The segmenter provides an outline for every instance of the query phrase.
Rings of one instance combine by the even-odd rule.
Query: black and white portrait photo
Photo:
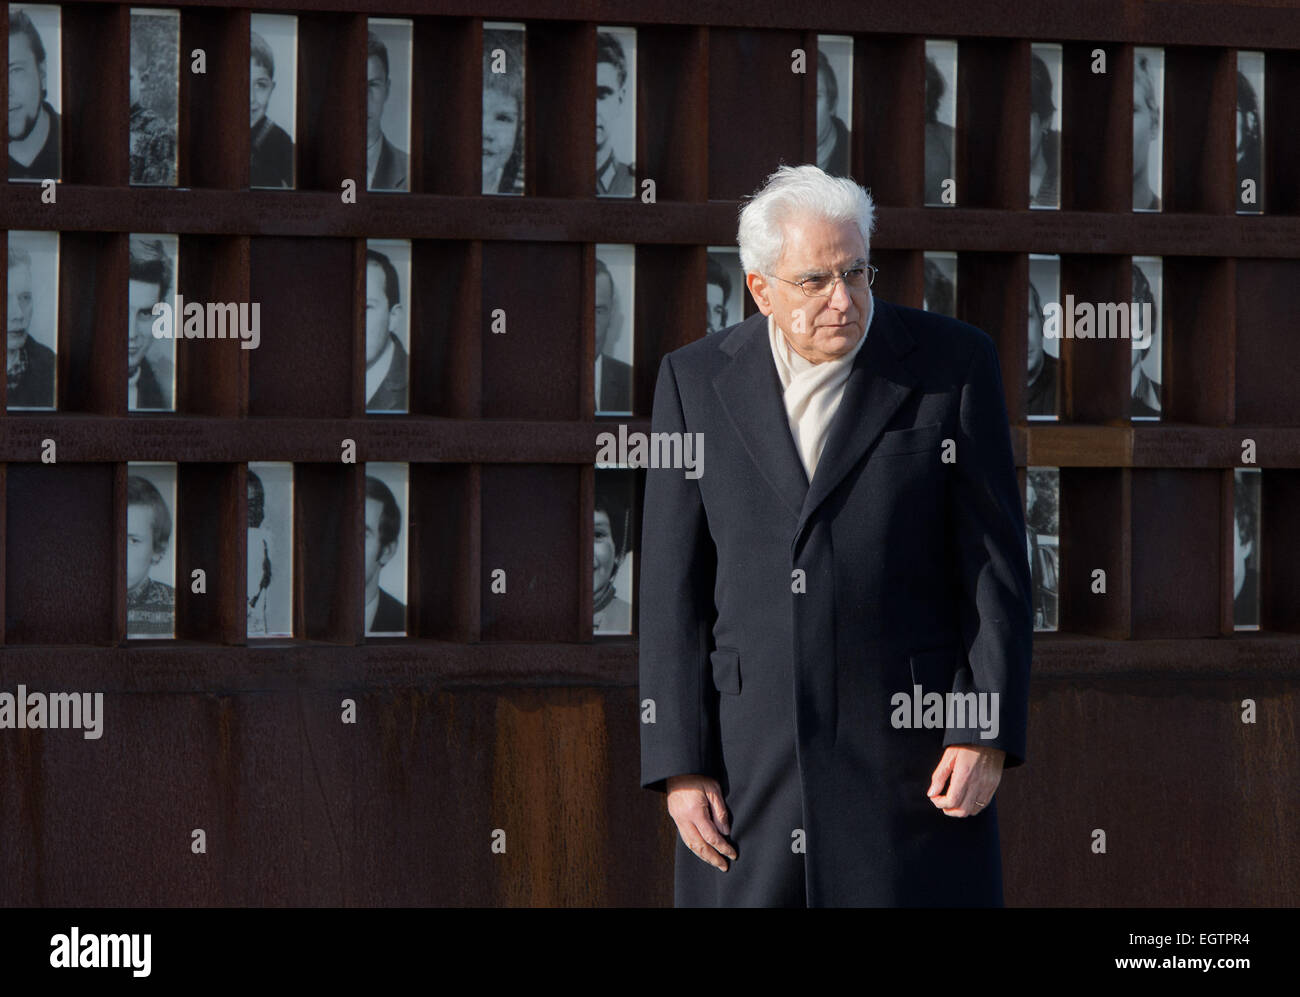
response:
[[[709,246],[707,250],[706,271],[706,299],[707,309],[706,332],[711,335],[741,321],[744,316],[744,300],[747,289],[737,247]]]
[[[404,636],[406,632],[407,565],[407,533],[405,529],[409,465],[402,463],[368,463],[365,468],[364,565],[365,636]]]
[[[1031,46],[1030,96],[1029,207],[1034,208],[1060,208],[1059,181],[1060,133],[1059,109],[1061,105],[1062,49],[1059,44],[1045,43]]]
[[[953,205],[957,204],[955,155],[956,97],[958,49],[956,41],[926,40],[925,45],[925,179],[924,201],[925,205]]]
[[[177,135],[178,131],[180,12],[172,9],[132,8],[130,15],[130,116],[129,179],[134,185],[174,186],[177,182]]]
[[[155,321],[160,319],[153,307],[160,302],[169,303],[173,316],[176,312],[176,275],[178,271],[178,237],[173,234],[134,234],[129,237],[128,288],[128,409],[132,411],[170,411],[174,409],[175,355],[175,339],[156,337],[153,333]]]
[[[369,18],[366,77],[366,112],[367,116],[366,151],[367,189],[377,191],[409,191],[408,152],[410,146],[412,21],[404,19]]]
[[[408,301],[411,267],[411,243],[407,240],[373,240],[367,240],[364,325],[366,412],[408,412],[410,326]]]
[[[297,16],[253,12],[250,16],[250,188],[293,189],[296,183],[294,150],[296,105]]]
[[[521,23],[503,22],[485,22],[483,26],[482,149],[482,193],[520,195],[524,193],[525,26]]]
[[[821,169],[834,176],[847,176],[850,172],[850,124],[852,118],[853,68],[853,40],[851,36],[835,35],[819,35],[817,40],[818,50],[818,72],[816,98],[816,162]]]
[[[253,462],[247,466],[247,637],[292,637],[293,553],[293,464],[288,462]]]
[[[57,383],[58,272],[59,238],[58,232],[10,230],[8,234],[7,272],[7,409],[12,410],[48,410],[56,407]]]
[[[1132,262],[1133,306],[1130,312],[1130,339],[1132,347],[1131,390],[1131,416],[1134,421],[1159,419],[1161,415],[1162,304],[1163,260],[1159,257],[1134,257]]]
[[[632,411],[635,246],[623,244],[597,244],[596,249],[595,278],[595,370],[594,375],[595,415],[630,415]]]
[[[1136,47],[1134,51],[1133,147],[1133,211],[1161,211],[1163,146],[1163,113],[1164,51],[1160,48]]]
[[[924,294],[922,306],[925,310],[956,318],[957,272],[957,253],[949,251],[928,251],[923,254],[923,268]]]
[[[1262,169],[1264,116],[1264,53],[1256,51],[1238,51],[1237,56],[1236,132],[1237,183],[1237,214],[1263,213],[1263,173]]]
[[[61,23],[59,6],[9,4],[8,119],[9,180],[61,180]]]
[[[1058,418],[1059,359],[1060,340],[1058,336],[1047,336],[1049,326],[1046,309],[1049,304],[1060,302],[1060,256],[1031,254],[1029,260],[1028,303],[1028,360],[1026,402],[1028,420],[1053,420]],[[1053,327],[1059,332],[1059,320]]]
[[[1034,631],[1054,631],[1058,629],[1059,522],[1059,469],[1054,467],[1028,467],[1026,471],[1026,522],[1028,553],[1033,591]]]
[[[1235,630],[1258,630],[1260,626],[1259,557],[1261,532],[1260,501],[1261,470],[1237,467],[1234,471],[1233,602],[1233,621]]]
[[[636,29],[619,27],[598,27],[597,32],[596,65],[596,194],[606,196],[634,196],[636,192]]]
[[[176,528],[176,465],[172,463],[133,463],[128,464],[126,507],[126,629],[128,637],[173,637],[175,624],[175,578],[174,539]]]
[[[593,635],[626,635],[632,633],[633,580],[634,576],[632,547],[635,534],[633,515],[636,487],[636,471],[626,468],[597,466],[595,471],[593,541]]]

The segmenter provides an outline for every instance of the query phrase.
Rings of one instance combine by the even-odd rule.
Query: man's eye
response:
[[[814,291],[824,290],[829,284],[831,279],[830,275],[824,274],[819,274],[807,278],[801,283],[805,288]]]

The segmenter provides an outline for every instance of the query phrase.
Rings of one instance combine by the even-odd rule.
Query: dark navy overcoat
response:
[[[859,350],[810,486],[794,445],[762,314],[675,351],[663,359],[654,399],[652,431],[703,433],[704,473],[697,480],[674,468],[647,470],[640,576],[640,699],[654,702],[641,716],[642,785],[659,791],[671,775],[695,773],[716,777],[726,798],[738,858],[722,873],[676,842],[677,905],[999,905],[1003,899],[996,803],[966,819],[944,815],[925,795],[946,744],[973,743],[1002,748],[1009,768],[1024,761],[1033,618],[1025,530],[996,349],[987,334],[967,323],[876,299],[866,341]],[[996,738],[991,719],[942,713],[942,725],[900,724],[894,696],[938,692],[997,694]]]

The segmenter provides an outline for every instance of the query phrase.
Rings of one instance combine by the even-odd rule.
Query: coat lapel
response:
[[[875,311],[865,342],[857,355],[840,404],[833,417],[824,449],[804,498],[795,535],[795,543],[809,518],[876,441],[918,383],[918,378],[900,361],[915,345],[892,305],[877,298],[874,302]],[[786,437],[794,448],[787,428]]]
[[[808,490],[808,481],[792,437],[767,334],[767,317],[756,313],[730,333],[721,349],[732,354],[733,360],[714,379],[714,387],[728,416],[751,458],[792,515],[798,517]]]

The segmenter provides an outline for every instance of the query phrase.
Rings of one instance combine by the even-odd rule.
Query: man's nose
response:
[[[833,288],[830,298],[830,305],[837,310],[847,312],[853,305],[852,297],[849,293],[848,289],[843,278],[837,279]]]

